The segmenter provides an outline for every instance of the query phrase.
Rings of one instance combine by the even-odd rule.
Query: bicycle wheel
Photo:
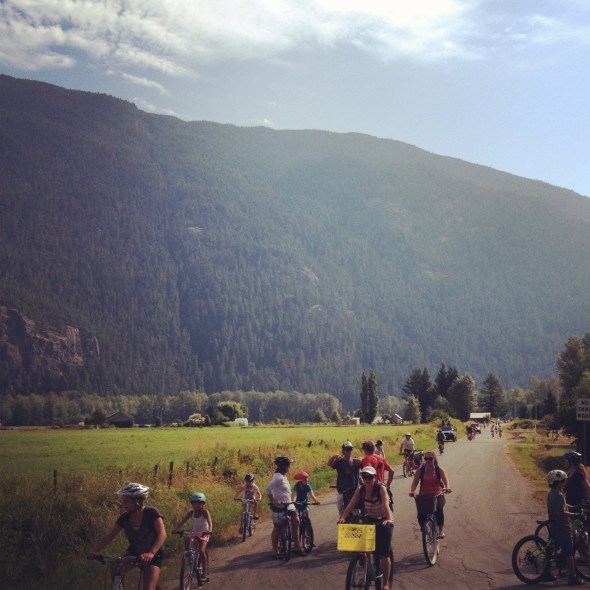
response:
[[[540,537],[533,535],[529,535],[519,540],[515,546],[512,553],[512,565],[515,575],[523,582],[529,584],[535,584],[542,578],[544,573],[549,569],[551,560],[551,552],[548,543]]]
[[[114,576],[112,584],[112,590],[124,590],[123,584],[123,580],[121,576],[122,575],[116,575]]]
[[[249,523],[248,513],[247,512],[243,512],[242,517],[241,530],[242,528],[242,542],[244,542],[246,538],[247,531]]]
[[[355,554],[351,559],[347,570],[346,581],[346,590],[361,589],[368,590],[371,584],[371,576],[370,576],[368,559],[366,554]]]
[[[197,586],[196,571],[193,554],[185,553],[182,559],[180,573],[180,590],[191,590]]]
[[[313,529],[310,520],[306,519],[301,521],[300,527],[300,531],[301,545],[304,551],[307,553],[311,552],[313,545],[314,536],[313,533]]]
[[[253,535],[254,530],[255,526],[255,522],[253,517],[254,516],[250,515],[248,523],[248,533],[250,537]]]
[[[289,560],[291,555],[291,549],[292,541],[291,536],[290,523],[288,519],[283,521],[283,522],[279,532],[278,545],[278,551],[281,556],[285,562]]]
[[[590,581],[590,547],[588,538],[588,534],[584,529],[580,534],[578,541],[574,543],[574,562],[576,571],[579,576],[586,581]]]
[[[405,460],[402,467],[403,471],[403,474],[404,478],[409,476],[409,469],[407,466]]]
[[[439,550],[439,544],[437,536],[436,523],[435,519],[433,515],[429,515],[424,522],[422,529],[423,552],[427,563],[431,566],[435,564],[436,562]]]

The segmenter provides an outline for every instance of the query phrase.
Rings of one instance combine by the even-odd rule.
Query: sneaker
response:
[[[256,514],[253,518],[254,520],[258,520],[259,518],[258,514],[257,516]]]
[[[210,581],[208,576],[206,575],[202,575],[200,579],[201,583],[208,583]]]
[[[548,573],[543,574],[539,581],[544,582],[552,582],[557,581],[557,577],[550,572],[546,572]]]
[[[577,577],[572,577],[574,578],[569,578],[568,582],[568,586],[575,586],[584,585],[585,583],[584,581]]]

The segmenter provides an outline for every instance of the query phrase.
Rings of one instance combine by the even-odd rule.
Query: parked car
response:
[[[457,433],[455,427],[448,425],[443,425],[445,426],[441,426],[441,430],[445,437],[445,441],[456,442],[457,440]]]

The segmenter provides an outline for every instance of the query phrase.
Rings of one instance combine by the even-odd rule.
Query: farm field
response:
[[[294,456],[297,466],[308,460],[315,463],[314,454],[321,446],[323,463],[332,452],[337,454],[343,441],[350,439],[360,454],[360,443],[367,438],[382,438],[391,455],[393,451],[392,445],[399,444],[404,431],[411,430],[420,446],[421,432],[423,445],[433,446],[433,434],[427,426],[316,426],[312,425],[295,427],[167,428],[95,429],[70,430],[66,429],[0,430],[0,454],[3,458],[3,475],[51,475],[56,468],[61,474],[91,471],[95,473],[115,466],[140,465],[146,470],[157,464],[167,469],[170,461],[179,466],[188,461],[193,461],[197,464],[208,463],[227,454],[242,457],[251,456],[254,462],[259,456],[279,452]]]

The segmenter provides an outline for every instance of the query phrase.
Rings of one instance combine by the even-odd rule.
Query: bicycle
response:
[[[175,531],[172,533],[190,539],[188,549],[185,550],[182,557],[180,571],[180,590],[190,590],[201,587],[207,581],[205,577],[203,559],[197,540],[202,536],[202,534],[189,531]]]
[[[409,477],[413,476],[414,472],[414,451],[405,452],[405,456],[402,467],[404,477]],[[399,453],[402,454],[404,453]]]
[[[143,565],[139,556],[131,555],[119,556],[115,557],[100,554],[95,558],[100,564],[112,566],[112,573],[111,590],[124,590],[124,578],[130,568],[124,568],[123,564],[131,564],[131,568],[137,566],[139,569],[139,574],[136,589],[141,590],[142,588],[143,576]],[[161,586],[157,585],[157,590],[161,590]],[[105,589],[106,587],[106,580],[105,582]]]
[[[521,581],[527,584],[534,584],[549,577],[552,563],[556,564],[561,576],[565,561],[555,540],[551,535],[546,539],[534,534],[525,536],[517,542],[513,550],[511,558],[512,567],[515,574]],[[590,580],[590,548],[588,532],[584,526],[584,522],[587,518],[584,514],[581,519],[577,518],[572,523],[572,529],[574,537],[574,564],[577,575],[586,581]],[[546,531],[549,521],[538,521],[537,530]]]
[[[414,497],[419,515],[425,514],[425,518],[422,524],[422,540],[423,550],[426,561],[429,566],[434,566],[440,553],[440,546],[435,515],[437,508],[438,498],[448,491],[444,489],[442,494],[415,495]]]
[[[439,441],[438,443],[438,447],[439,453],[441,456],[444,452],[445,443],[443,441]]]
[[[319,505],[318,502],[304,504],[299,502],[294,502],[297,509],[300,522],[299,529],[299,535],[302,549],[307,553],[310,553],[313,547],[314,536],[313,529],[307,507],[309,505]]]
[[[381,590],[383,578],[380,568],[380,556],[374,553],[376,530],[379,521],[375,521],[370,524],[352,524],[338,525],[338,550],[343,551],[354,551],[349,563],[346,576],[346,590],[360,589],[367,590],[374,584],[375,590]],[[392,588],[394,573],[394,560],[392,548],[389,549],[390,569],[388,580],[388,587]]]
[[[256,525],[256,522],[252,513],[252,506],[258,503],[258,500],[250,499],[235,499],[235,501],[240,502],[247,508],[242,512],[241,520],[240,529],[242,536],[242,542],[244,542],[246,538],[246,533],[249,537],[253,536]]]
[[[281,515],[281,523],[279,526],[277,549],[277,553],[285,563],[291,558],[293,540],[291,524],[291,514],[289,514],[288,506],[292,504],[292,502],[287,503],[282,503],[283,507]]]

